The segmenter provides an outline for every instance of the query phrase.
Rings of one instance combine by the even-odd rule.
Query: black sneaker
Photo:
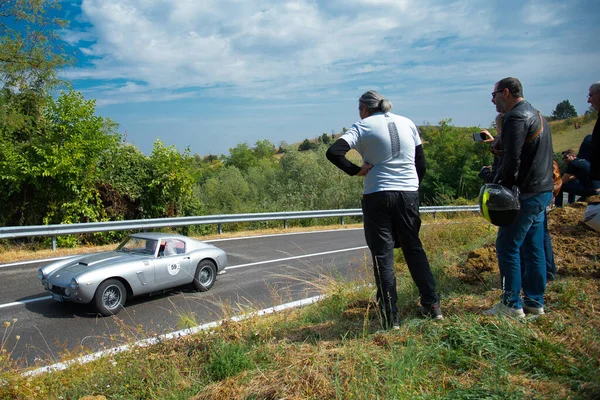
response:
[[[421,308],[421,312],[423,316],[428,317],[434,320],[442,320],[443,318],[439,303],[435,303],[429,306],[422,306]]]
[[[396,330],[400,329],[399,317],[398,314],[392,315],[391,318],[387,318],[384,313],[382,317],[381,324],[382,322],[382,328],[385,330]]]
[[[398,314],[394,314],[392,318],[392,330],[398,330],[400,329],[400,325],[399,318]]]

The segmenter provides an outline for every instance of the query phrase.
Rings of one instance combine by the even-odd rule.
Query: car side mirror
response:
[[[162,251],[160,251],[158,255],[160,257],[164,257],[164,252]]]

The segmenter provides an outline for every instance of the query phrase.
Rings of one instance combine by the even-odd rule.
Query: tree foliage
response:
[[[482,183],[478,176],[481,166],[492,164],[492,156],[489,150],[489,145],[473,142],[471,134],[479,128],[457,128],[451,125],[451,120],[442,120],[437,127],[427,126],[421,128],[427,165],[427,172],[420,188],[420,194],[424,203],[437,205],[446,204],[460,198],[467,199],[476,198]]]
[[[225,166],[232,166],[237,168],[241,171],[246,171],[251,167],[257,165],[261,159],[269,159],[276,153],[276,149],[273,143],[267,140],[260,140],[262,141],[257,141],[254,147],[250,147],[247,143],[244,142],[229,150],[229,155],[224,157]]]
[[[133,145],[124,142],[110,148],[101,155],[99,162],[97,185],[104,208],[105,217],[110,220],[129,220],[143,217],[141,202],[150,181],[151,171],[151,164],[149,159]]]
[[[58,37],[59,30],[67,26],[67,21],[50,16],[55,9],[60,9],[60,0],[5,0],[0,2],[0,76],[4,87],[16,91],[33,90],[38,93],[43,93],[46,88],[55,86],[59,81],[57,77],[57,70],[70,63],[71,59],[64,50]]]
[[[49,99],[41,117],[34,125],[26,124],[18,129],[5,125],[0,128],[0,139],[5,144],[0,151],[0,184],[2,188],[2,199],[8,206],[4,215],[5,222],[11,225],[95,221],[102,219],[102,207],[96,186],[96,177],[98,161],[102,154],[120,140],[116,130],[116,124],[110,120],[95,115],[95,105],[93,101],[87,101],[77,92],[69,91],[61,94],[56,100]]]
[[[323,133],[318,139],[319,143],[323,144],[328,145],[331,143],[333,136],[334,138],[334,133],[332,133],[331,138],[327,133]]]
[[[300,151],[304,151],[316,149],[319,146],[318,143],[311,142],[309,139],[304,139],[304,141],[299,145],[298,150]]]
[[[552,113],[552,119],[565,119],[575,117],[577,117],[577,113],[575,107],[571,104],[569,100],[563,100],[562,102],[558,103],[555,109]]]
[[[192,197],[194,179],[190,170],[191,162],[191,157],[187,148],[182,154],[173,146],[166,147],[161,141],[157,139],[149,158],[149,181],[142,199],[141,206],[144,217],[170,217],[188,215],[199,208],[197,203]]]

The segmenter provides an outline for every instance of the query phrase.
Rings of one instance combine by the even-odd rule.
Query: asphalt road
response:
[[[131,342],[182,329],[181,322],[191,316],[199,325],[239,314],[246,310],[257,310],[313,296],[320,293],[327,277],[338,276],[354,279],[369,271],[370,259],[362,228],[334,231],[301,233],[209,241],[227,252],[229,265],[226,274],[220,275],[210,292],[198,293],[186,287],[151,296],[142,296],[128,300],[123,310],[116,316],[101,318],[89,306],[55,302],[48,297],[37,277],[37,269],[45,263],[35,263],[6,266],[0,265],[0,323],[11,322],[11,326],[4,333],[4,348],[24,366],[43,366],[57,361],[65,352],[92,351],[119,346]]]

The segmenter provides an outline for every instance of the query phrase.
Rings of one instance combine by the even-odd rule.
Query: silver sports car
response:
[[[122,309],[127,298],[192,283],[198,291],[207,291],[213,286],[218,272],[226,267],[227,257],[224,251],[214,246],[181,235],[160,233],[139,233],[130,235],[119,245],[115,251],[76,256],[54,262],[39,269],[38,276],[46,290],[50,292],[54,300],[61,302],[93,303],[99,313],[104,316],[116,314]]]

